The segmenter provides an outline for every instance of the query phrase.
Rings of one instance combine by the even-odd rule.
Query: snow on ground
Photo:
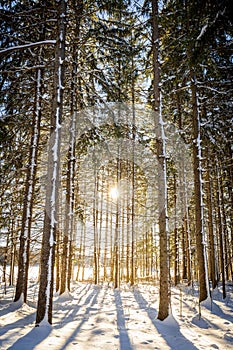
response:
[[[158,300],[158,287],[153,285],[140,284],[132,288],[125,285],[118,289],[114,289],[106,283],[99,286],[88,283],[73,283],[72,292],[54,296],[53,326],[45,325],[35,328],[37,284],[30,284],[29,304],[12,303],[13,289],[7,289],[7,294],[0,293],[0,349],[25,350],[33,349],[38,350],[44,349],[59,350],[63,349],[88,350],[141,350],[160,349],[165,350],[169,349],[176,350],[217,349],[228,350],[233,349],[233,286],[228,286],[229,291],[226,300],[222,302],[220,289],[215,291],[213,304],[208,301],[201,308],[201,319],[199,315],[198,302],[193,289],[186,289],[172,288],[172,316],[163,322],[157,320]]]

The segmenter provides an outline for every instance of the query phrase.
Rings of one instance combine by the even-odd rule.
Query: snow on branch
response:
[[[202,28],[201,31],[196,40],[200,40],[205,33],[207,29],[208,25],[209,24],[205,24]]]
[[[33,43],[29,43],[29,44],[15,46],[11,47],[1,50],[0,51],[0,57],[4,55],[6,55],[11,52],[24,50],[29,48],[38,47],[36,46],[50,45],[54,45],[56,44],[56,40],[44,40],[46,41],[41,41]]]

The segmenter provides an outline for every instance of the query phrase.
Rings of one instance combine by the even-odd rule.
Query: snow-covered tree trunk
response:
[[[120,282],[120,272],[119,268],[120,262],[120,206],[119,199],[117,196],[116,201],[116,215],[115,222],[114,243],[114,288],[119,288]],[[120,159],[121,155],[121,150],[119,144],[118,146],[117,167],[117,179],[116,184],[117,182],[117,187],[119,186],[121,177],[121,163]]]
[[[69,145],[66,181],[66,200],[65,221],[65,225],[63,241],[62,266],[61,275],[61,279],[60,294],[64,293],[66,289],[70,290],[70,283],[72,272],[73,241],[74,225],[74,206],[75,188],[74,184],[75,178],[75,156],[76,134],[76,125],[78,102],[77,82],[78,56],[78,41],[80,37],[80,28],[83,11],[83,0],[79,0],[72,5],[74,5],[75,19],[76,20],[75,27],[75,37],[72,49],[72,65],[71,88],[71,100],[70,111],[71,119],[69,131]]]
[[[135,156],[136,133],[136,123],[135,100],[135,83],[134,78],[132,73],[131,91],[132,115],[132,170],[132,194],[131,199],[132,203],[131,214],[131,229],[132,233],[131,252],[131,267],[130,282],[132,286],[135,282],[136,274],[136,268],[135,270],[136,264],[136,256],[135,252],[136,248],[136,243],[135,214],[135,210],[136,204],[135,206],[136,198],[136,182],[137,174],[135,162],[136,161]],[[131,65],[132,72],[134,72],[135,67],[134,66],[134,60],[132,56]]]
[[[216,158],[216,171],[217,191],[216,195],[217,199],[217,210],[218,222],[219,250],[220,265],[222,278],[222,287],[223,299],[227,298],[226,297],[226,273],[225,268],[226,264],[224,251],[225,249],[224,239],[223,222],[221,207],[222,203],[221,202],[221,189],[220,180],[219,165],[217,157]]]
[[[223,179],[224,175],[222,171],[220,169],[219,183],[220,181],[220,195],[221,204],[222,222],[223,228],[224,248],[224,254],[225,266],[225,270],[226,280],[229,280],[229,269],[230,261],[231,257],[229,253],[230,249],[229,248],[229,243],[228,239],[229,235],[228,234],[228,230],[226,214],[226,206],[224,192],[224,186]]]
[[[58,34],[55,58],[54,87],[54,91],[51,121],[51,130],[49,147],[47,176],[46,199],[43,234],[41,257],[41,269],[38,302],[36,320],[36,324],[39,325],[42,321],[45,322],[52,323],[52,310],[53,290],[54,268],[54,261],[56,238],[58,195],[59,177],[61,124],[62,119],[63,101],[64,77],[65,42],[65,29],[66,7],[66,0],[61,0],[58,4],[58,11],[59,15],[58,26]]]
[[[167,197],[166,167],[166,153],[165,144],[166,146],[164,131],[164,125],[162,117],[161,98],[161,94],[159,85],[160,81],[159,47],[158,11],[158,0],[152,0],[152,31],[153,77],[153,107],[155,122],[155,128],[157,144],[158,175],[158,197],[159,219],[160,264],[160,289],[159,293],[160,297],[158,319],[163,320],[169,315],[170,294],[169,287],[169,262],[168,239]]]
[[[175,287],[180,281],[179,260],[179,239],[177,219],[177,175],[175,172],[174,177],[174,219],[174,248],[175,252],[174,271],[174,279]]]
[[[95,175],[94,176],[94,181],[95,181],[94,185],[93,204],[93,228],[94,240],[93,263],[94,279],[94,283],[97,284],[99,283],[99,268],[98,249],[98,241],[99,243],[98,234],[98,181],[97,176],[96,163],[94,163],[95,168],[94,171]]]
[[[184,222],[185,238],[186,242],[186,246],[185,251],[186,249],[187,267],[187,275],[188,285],[191,285],[192,281],[192,266],[191,247],[190,227],[189,211],[188,204],[187,181],[187,177],[185,169],[184,172],[184,179],[183,183],[184,189],[184,201],[185,205]]]
[[[129,191],[127,191],[126,206],[126,283],[129,283],[130,279],[130,214],[131,216],[130,209],[130,195]],[[128,181],[130,181],[130,164],[128,160],[127,162],[127,173]]]
[[[29,262],[31,228],[32,214],[34,194],[35,183],[37,163],[37,158],[39,142],[40,133],[41,113],[41,99],[42,77],[42,72],[40,68],[37,70],[36,77],[35,102],[33,124],[33,128],[31,140],[29,162],[26,181],[26,187],[24,200],[23,209],[22,223],[20,235],[20,243],[18,265],[18,273],[17,280],[15,297],[14,301],[16,302],[20,299],[26,303],[27,297],[27,285]]]
[[[199,292],[199,302],[202,302],[210,296],[209,284],[208,279],[207,256],[205,235],[204,228],[204,211],[202,183],[202,167],[201,163],[202,159],[201,136],[200,123],[200,118],[198,106],[198,100],[196,84],[194,75],[192,71],[190,72],[191,80],[192,106],[193,114],[193,157],[194,179],[195,201],[195,234],[196,238],[197,258],[199,274],[200,291]]]
[[[106,200],[106,207],[105,224],[105,231],[104,248],[104,281],[108,280],[107,279],[107,264],[108,258],[107,260],[108,244],[109,226],[109,182],[107,182]],[[109,172],[108,170],[107,177],[108,179],[109,173]]]
[[[207,199],[208,219],[208,225],[209,247],[209,252],[210,256],[209,257],[210,275],[212,283],[212,289],[215,289],[217,285],[217,274],[216,263],[217,265],[216,256],[216,241],[214,232],[214,228],[213,207],[213,200],[212,185],[213,185],[212,181],[211,172],[212,162],[209,161],[211,157],[209,150],[207,148],[207,152],[206,156],[208,160],[207,168],[206,172],[207,192],[207,196],[206,201]]]

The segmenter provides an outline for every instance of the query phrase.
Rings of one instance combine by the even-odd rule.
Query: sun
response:
[[[111,198],[116,200],[119,196],[119,192],[117,188],[116,187],[112,187],[110,190],[110,194]]]

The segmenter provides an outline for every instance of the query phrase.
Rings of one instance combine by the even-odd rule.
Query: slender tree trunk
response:
[[[100,269],[99,274],[100,272],[100,280],[102,277],[101,261],[102,253],[102,242],[103,224],[103,197],[104,191],[103,178],[103,174],[101,175],[100,184],[100,194],[101,192],[100,198],[100,202],[99,219],[99,229],[98,246],[98,258]]]
[[[48,169],[46,195],[46,202],[44,222],[41,258],[41,271],[37,310],[36,323],[38,325],[43,321],[52,324],[52,311],[53,291],[54,269],[54,264],[56,237],[56,233],[58,208],[58,195],[60,155],[60,149],[61,125],[63,109],[64,66],[65,52],[65,29],[66,7],[66,0],[61,0],[58,4],[59,15],[58,26],[58,35],[56,48],[55,63],[54,90],[51,123],[51,130],[48,160]]]
[[[72,92],[71,101],[71,120],[69,133],[70,135],[68,157],[67,167],[66,184],[66,193],[65,216],[65,222],[63,242],[61,278],[60,294],[64,293],[67,288],[69,290],[70,279],[71,272],[69,272],[69,268],[72,268],[72,250],[74,210],[74,193],[75,159],[76,119],[77,115],[76,86],[76,72],[77,68],[75,63],[75,67],[73,67],[73,74],[71,88]]]
[[[186,241],[185,230],[184,223],[181,228],[182,245],[182,278],[183,280],[187,280],[187,260],[186,245]]]
[[[30,241],[31,232],[32,214],[34,198],[34,193],[36,176],[37,160],[38,149],[39,145],[40,131],[41,116],[42,88],[42,73],[40,67],[37,71],[35,94],[35,98],[33,130],[31,140],[29,162],[30,163],[27,174],[25,195],[23,207],[22,228],[21,226],[20,241],[19,255],[18,266],[18,273],[17,280],[15,297],[14,301],[18,301],[23,295],[23,301],[26,302],[27,298],[28,271],[29,267]]]
[[[121,218],[122,216],[121,223],[121,259],[121,267],[120,280],[124,280],[125,276],[125,211],[124,204],[125,198],[123,197],[121,201]]]
[[[14,219],[11,219],[11,224],[10,222],[11,230],[11,237],[10,254],[10,269],[9,282],[10,286],[13,286],[14,284],[14,271],[15,267],[16,253],[16,236],[14,224]]]
[[[231,208],[233,208],[233,160],[232,162],[233,157],[232,146],[230,142],[229,144],[228,151],[230,164],[228,168],[227,169],[228,178],[229,180],[227,184],[228,188],[229,203]],[[231,278],[233,281],[233,210],[231,210],[230,215],[230,233],[231,231],[230,237],[231,243],[230,252],[231,250],[230,258],[230,262]]]
[[[176,285],[180,282],[179,265],[179,239],[178,235],[177,218],[177,184],[176,173],[174,176],[174,204],[175,216],[174,218],[175,222],[174,233],[175,257],[174,270],[175,278],[175,285]]]
[[[62,268],[61,282],[60,293],[62,294],[66,289],[70,290],[70,286],[72,273],[73,249],[73,239],[74,231],[73,233],[74,221],[74,196],[75,190],[74,186],[75,176],[75,157],[76,135],[76,130],[77,108],[78,104],[77,97],[77,70],[78,66],[77,61],[77,52],[78,46],[77,41],[80,35],[80,28],[81,20],[83,12],[83,2],[84,1],[80,0],[74,4],[76,24],[75,33],[76,37],[72,49],[72,67],[71,90],[71,100],[70,111],[71,119],[69,133],[69,145],[68,158],[67,171],[66,194],[65,228],[64,232]]]
[[[219,252],[221,271],[222,277],[222,281],[223,299],[227,298],[226,297],[226,290],[225,281],[226,277],[225,268],[225,259],[224,238],[224,234],[222,218],[221,205],[221,197],[220,178],[220,174],[218,169],[219,165],[217,159],[216,163],[217,173],[217,211],[218,215],[219,235]]]
[[[127,197],[126,218],[126,283],[129,283],[130,279],[130,204],[129,191],[127,191]],[[127,161],[127,170],[129,174],[129,164]]]
[[[212,283],[212,289],[215,289],[217,285],[216,266],[215,245],[214,229],[213,220],[213,206],[212,185],[212,181],[210,171],[211,173],[211,163],[208,163],[207,168],[206,176],[207,186],[207,198],[208,218],[208,227],[209,235],[210,255],[210,275]],[[207,149],[207,159],[210,159],[209,151]]]
[[[208,279],[207,258],[206,246],[204,230],[204,214],[203,201],[202,178],[202,162],[201,164],[202,156],[201,137],[200,120],[200,116],[198,102],[198,98],[195,74],[192,61],[192,49],[189,40],[187,48],[187,55],[189,63],[189,75],[191,86],[192,110],[193,146],[193,160],[194,182],[195,206],[195,229],[196,243],[197,263],[199,275],[199,302],[203,301],[210,296],[210,292]],[[187,36],[190,41],[190,26],[191,16],[189,6],[189,2],[185,1],[186,12],[187,14],[186,26],[187,32]]]
[[[135,240],[135,207],[136,185],[136,176],[135,155],[135,146],[136,134],[135,113],[135,92],[134,79],[132,79],[132,85],[131,89],[132,97],[132,194],[131,199],[132,203],[131,208],[131,266],[130,281],[131,285],[134,285],[135,281],[135,247],[136,249]],[[134,68],[134,63],[132,59],[132,71]]]
[[[80,242],[77,259],[77,268],[76,281],[79,281],[80,279],[80,273],[82,262],[83,243],[84,233],[84,226],[82,225],[80,237]],[[77,231],[77,226],[76,229]]]
[[[68,260],[68,264],[67,279],[67,288],[69,292],[71,289],[71,283],[73,272],[73,267],[74,249],[73,240],[73,236],[72,236],[69,242]],[[72,232],[73,232],[72,228],[71,231]]]
[[[226,280],[229,280],[229,259],[227,259],[231,257],[229,255],[228,238],[227,219],[226,215],[225,206],[224,190],[223,181],[222,176],[223,178],[223,174],[220,171],[220,180],[219,178],[220,184],[221,202],[222,221],[223,227],[224,248],[225,264],[225,270]]]
[[[202,183],[201,148],[201,138],[200,121],[200,117],[198,108],[197,91],[194,75],[191,70],[190,76],[191,80],[192,106],[193,110],[193,158],[194,178],[195,200],[195,233],[196,237],[197,257],[198,266],[199,274],[199,282],[200,286],[199,295],[199,302],[203,301],[210,296],[209,284],[208,280],[207,257],[205,238],[204,227],[204,219],[203,196]]]
[[[120,282],[120,271],[119,267],[120,261],[120,214],[120,200],[118,196],[117,195],[116,202],[116,218],[115,225],[114,246],[114,288],[119,288]],[[117,181],[116,179],[117,187],[117,188],[119,192],[119,187],[121,176],[121,162],[120,158],[121,154],[120,146],[118,145],[117,169]]]
[[[3,266],[3,276],[4,288],[4,292],[6,295],[7,280],[6,276],[7,274],[7,270],[6,272],[7,267],[8,255],[9,243],[10,239],[9,238],[9,234],[7,234],[6,247],[4,249]]]
[[[107,279],[107,275],[108,261],[107,257],[108,251],[108,244],[109,226],[109,181],[107,181],[106,194],[106,208],[105,225],[105,233],[104,250],[104,281],[108,280]],[[109,179],[109,171],[107,174],[107,179]]]
[[[84,216],[83,231],[83,241],[82,258],[82,275],[81,280],[84,281],[85,275],[85,263],[86,247],[86,220]]]
[[[99,243],[98,234],[98,178],[96,168],[95,170],[95,177],[94,181],[95,181],[94,191],[94,195],[93,204],[94,202],[93,209],[93,222],[94,228],[93,226],[94,232],[94,267],[94,283],[97,284],[99,283],[99,268],[98,249],[98,241]]]
[[[56,275],[56,292],[58,292],[60,288],[60,242],[61,236],[60,231],[58,228],[56,235],[56,252],[55,257]]]
[[[155,124],[157,143],[158,176],[158,190],[159,226],[160,258],[160,285],[159,294],[160,298],[159,305],[158,319],[163,320],[167,318],[169,314],[170,295],[169,288],[169,264],[168,241],[167,204],[167,195],[166,172],[166,158],[165,141],[162,116],[160,90],[160,77],[159,54],[159,38],[158,15],[158,0],[152,0],[152,49],[153,59],[152,63],[153,65],[153,108],[155,120]]]
[[[114,256],[113,239],[113,204],[111,199],[110,210],[111,215],[110,220],[110,280],[113,281],[114,279]]]

